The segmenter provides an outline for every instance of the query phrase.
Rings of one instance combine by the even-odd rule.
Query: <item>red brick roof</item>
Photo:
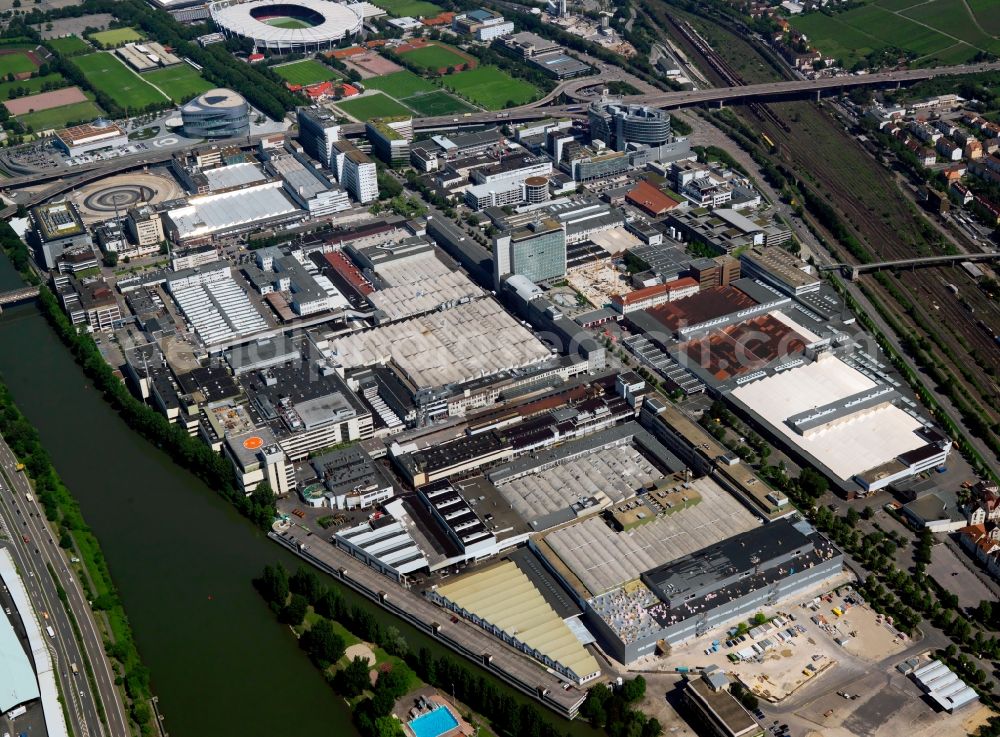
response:
[[[672,209],[680,204],[647,181],[642,181],[626,194],[626,200],[653,215],[659,215]]]

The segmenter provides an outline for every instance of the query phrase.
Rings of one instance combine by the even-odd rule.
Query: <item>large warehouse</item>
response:
[[[217,27],[227,36],[251,39],[257,49],[266,49],[278,53],[299,53],[334,48],[340,40],[361,30],[363,23],[363,16],[351,6],[325,0],[296,0],[287,3],[280,0],[251,0],[247,2],[223,1],[210,4],[210,14]]]

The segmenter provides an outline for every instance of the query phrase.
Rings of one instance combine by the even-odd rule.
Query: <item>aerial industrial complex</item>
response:
[[[661,81],[641,63],[617,67],[606,56],[636,57],[651,26],[646,9],[628,20],[559,0],[540,7],[439,8],[428,3],[303,0],[156,0],[158,20],[191,31],[172,46],[142,24],[87,34],[86,46],[58,60],[91,77],[128,74],[129,104],[141,88],[151,97],[141,114],[64,120],[4,149],[5,200],[40,287],[6,295],[11,303],[48,293],[131,394],[127,416],[168,432],[187,456],[210,459],[232,498],[280,545],[567,719],[577,717],[596,683],[621,698],[638,672],[654,685],[641,707],[680,712],[710,735],[788,737],[764,712],[840,662],[847,679],[892,658],[942,715],[979,700],[944,650],[928,660],[907,617],[922,601],[880,589],[890,574],[858,572],[873,559],[897,575],[906,524],[949,533],[995,577],[1000,576],[1000,493],[988,481],[970,482],[950,497],[932,482],[968,470],[969,444],[899,351],[858,308],[866,303],[852,283],[863,269],[895,268],[893,262],[833,263],[797,219],[800,189],[755,178],[761,161],[709,146],[727,117],[662,110]],[[45,632],[3,547],[0,574],[17,611],[0,620],[0,713],[43,714],[48,735],[67,732]],[[430,689],[392,706],[403,733],[415,737],[473,735],[452,686],[451,704]],[[334,670],[371,653],[372,686],[417,655],[362,641],[322,666]],[[678,89],[692,70],[679,45],[656,43],[651,65]],[[75,87],[65,98],[111,110],[112,88],[85,94]],[[913,579],[947,583],[936,550]],[[306,650],[323,606],[292,623]],[[54,36],[38,48],[57,57],[73,36]],[[11,99],[8,116],[25,118],[37,112]],[[695,31],[684,43],[708,45]]]

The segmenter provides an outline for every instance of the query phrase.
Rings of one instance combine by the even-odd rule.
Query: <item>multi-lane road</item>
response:
[[[123,704],[91,608],[70,568],[69,562],[45,519],[44,514],[24,473],[17,470],[17,460],[4,440],[0,437],[0,516],[10,533],[10,541],[2,542],[10,550],[26,587],[31,603],[44,627],[51,626],[56,634],[50,641],[54,667],[69,717],[69,727],[77,737],[128,737],[129,733]],[[67,596],[67,601],[81,632],[83,643],[82,652],[69,618],[59,598],[57,586],[49,571],[50,566]],[[93,693],[85,664],[89,661],[97,687],[97,694]],[[102,722],[96,704],[98,698],[103,705],[108,726]]]

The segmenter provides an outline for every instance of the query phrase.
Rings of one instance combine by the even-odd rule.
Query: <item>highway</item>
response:
[[[10,549],[43,627],[51,625],[57,634],[51,641],[55,668],[69,716],[71,732],[78,737],[128,737],[129,733],[123,704],[90,606],[69,566],[65,553],[50,530],[25,474],[16,470],[17,460],[4,440],[0,439],[0,516],[11,534]],[[80,647],[49,570],[49,565],[55,571],[82,634],[86,654],[81,654]],[[90,662],[110,729],[106,730],[100,719],[85,666],[85,658]],[[70,666],[76,662],[79,672],[74,676]]]

